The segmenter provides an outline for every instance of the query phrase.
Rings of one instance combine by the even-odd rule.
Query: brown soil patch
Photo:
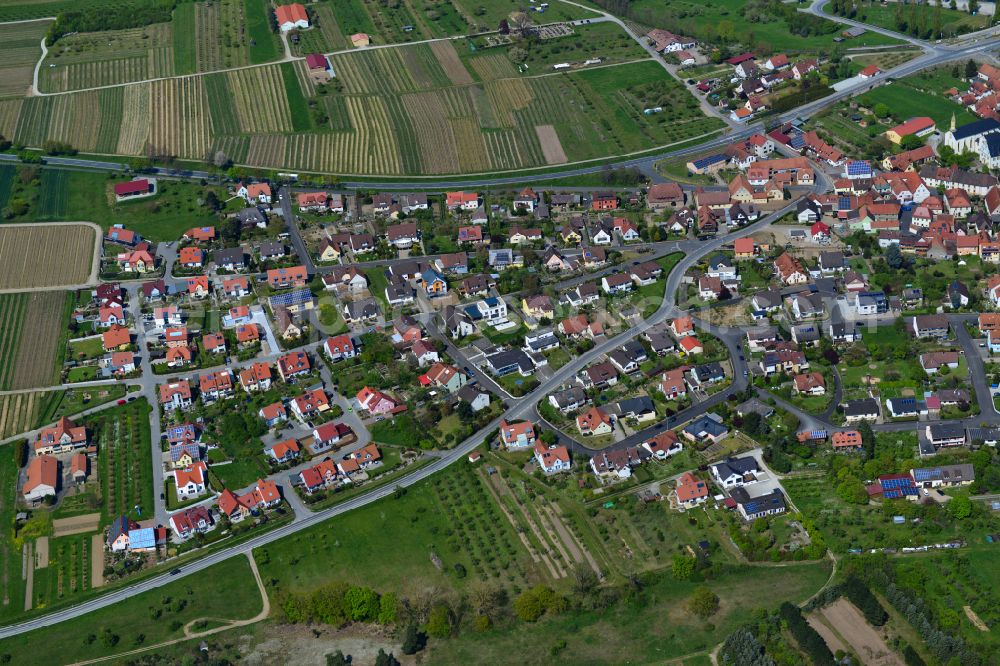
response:
[[[818,632],[832,653],[840,650],[847,652],[849,648],[833,631],[833,630],[814,614],[807,618],[808,623]]]
[[[450,41],[435,41],[430,44],[430,49],[453,85],[468,85],[474,83],[474,81],[467,69],[460,59],[453,45]]]
[[[989,628],[986,624],[969,605],[965,605],[963,609],[967,617],[976,628],[982,632],[988,632]]]
[[[34,565],[36,569],[43,569],[48,567],[49,561],[49,536],[42,536],[37,539],[34,546]]]
[[[91,588],[97,588],[103,586],[105,581],[103,577],[104,561],[104,548],[103,535],[99,533],[92,536],[91,551]]]
[[[297,625],[273,625],[260,634],[263,639],[251,647],[247,646],[240,650],[243,657],[240,662],[252,666],[268,666],[276,663],[295,665],[316,665],[324,663],[325,655],[341,650],[344,655],[350,655],[356,664],[373,664],[380,648],[392,653],[405,665],[417,663],[416,658],[402,655],[399,640],[364,627],[355,626],[340,630],[318,627],[313,628]],[[423,653],[423,661],[427,664],[427,654]]]
[[[821,610],[819,614],[834,631],[847,642],[864,663],[870,666],[903,666],[903,662],[899,655],[889,649],[881,635],[871,626],[851,603],[842,598]],[[831,651],[835,648],[830,645]]]
[[[53,536],[58,537],[93,532],[99,529],[101,516],[101,513],[93,513],[68,518],[53,520]]]
[[[22,575],[26,582],[25,588],[24,609],[26,611],[33,609],[33,580],[34,568],[32,565],[33,558],[32,549],[32,544],[28,542],[24,544],[22,554],[23,559],[22,564]]]
[[[559,164],[566,163],[568,160],[555,129],[553,125],[539,125],[534,127],[537,135],[547,164]]]

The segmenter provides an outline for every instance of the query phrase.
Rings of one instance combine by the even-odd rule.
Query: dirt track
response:
[[[49,536],[42,536],[37,539],[35,543],[35,555],[34,560],[36,569],[40,569],[47,568],[49,563]]]

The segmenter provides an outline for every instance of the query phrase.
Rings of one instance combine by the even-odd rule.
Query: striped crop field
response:
[[[488,81],[505,78],[509,78],[517,76],[517,71],[513,64],[507,55],[501,51],[497,53],[478,55],[470,59],[470,63],[480,80],[484,81]]]
[[[157,154],[172,155],[192,159],[204,159],[210,150],[211,143],[210,118],[204,86],[204,77],[177,78],[150,82],[151,107],[150,132],[149,142],[152,150]]]
[[[300,62],[262,65],[203,75],[170,78],[109,88],[18,100],[16,105],[0,100],[0,127],[11,128],[5,135],[28,146],[40,147],[47,138],[65,141],[82,150],[131,156],[152,154],[199,160],[221,150],[237,164],[270,169],[291,169],[349,175],[438,175],[513,170],[627,154],[704,137],[719,128],[722,121],[702,115],[698,102],[654,62],[640,62],[566,73],[504,77],[501,63],[490,55],[472,57],[469,70],[457,57],[452,44],[440,43],[342,53],[330,57],[338,85],[317,87]],[[666,112],[647,117],[641,111],[650,106],[664,106]],[[455,84],[474,75],[480,82]]]
[[[21,97],[27,94],[31,84],[34,67],[41,55],[40,43],[51,21],[37,21],[28,23],[0,25],[0,97],[14,96]]]
[[[42,92],[60,92],[139,81],[151,78],[173,76],[175,72],[173,26],[169,23],[160,23],[138,28],[69,35],[60,39],[51,47],[40,71],[39,86]]]
[[[91,152],[95,150],[101,127],[100,91],[93,90],[82,92],[75,96],[63,95],[50,98],[53,109],[50,121],[49,138],[70,144],[82,151]]]
[[[93,265],[95,244],[97,240],[94,228],[89,225],[77,224],[41,224],[34,223],[23,225],[0,225],[0,290],[14,289],[21,290],[67,286],[85,283],[89,278]],[[65,171],[45,170],[45,174],[52,173],[66,174]]]
[[[68,293],[60,291],[24,292],[0,295],[0,390],[14,390],[54,385],[58,377],[57,353],[65,332],[65,322],[67,315]],[[63,363],[59,357],[58,367]]]
[[[238,115],[242,131],[246,133],[290,132],[293,128],[282,72],[279,66],[269,66],[237,70],[227,72],[226,77],[234,99],[234,107]]]
[[[0,440],[25,432],[32,430],[37,426],[42,410],[54,396],[54,392],[40,391],[33,391],[0,396]]]
[[[6,100],[0,100],[0,134],[6,137],[11,137],[15,135],[18,119],[24,99],[8,99]]]
[[[453,85],[465,85],[472,84],[474,81],[468,70],[460,59],[452,41],[436,41],[431,43],[429,47],[441,68]]]
[[[311,3],[310,8],[313,14],[312,29],[299,31],[299,43],[293,45],[293,52],[297,55],[305,55],[309,53],[327,53],[350,48],[350,43],[343,33],[335,16],[334,9],[329,3]]]
[[[122,113],[116,153],[128,155],[142,155],[149,141],[151,114],[151,88],[149,84],[140,84],[122,88]]]

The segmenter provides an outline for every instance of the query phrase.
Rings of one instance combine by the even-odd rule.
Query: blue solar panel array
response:
[[[880,482],[883,492],[884,497],[888,499],[895,499],[907,496],[917,496],[918,492],[910,477],[904,477],[902,478],[881,479]]]
[[[276,295],[270,297],[269,302],[272,308],[277,307],[286,307],[300,305],[309,302],[312,298],[312,292],[308,289],[301,289],[290,292]]]
[[[866,175],[871,174],[871,167],[869,163],[864,161],[850,161],[847,166],[848,167],[847,171],[848,175]]]

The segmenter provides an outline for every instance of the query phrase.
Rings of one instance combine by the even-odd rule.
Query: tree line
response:
[[[60,12],[46,33],[46,44],[51,47],[62,37],[68,34],[80,32],[97,32],[141,27],[157,23],[169,22],[179,0],[143,0],[139,1],[127,1],[113,5],[101,5]]]

